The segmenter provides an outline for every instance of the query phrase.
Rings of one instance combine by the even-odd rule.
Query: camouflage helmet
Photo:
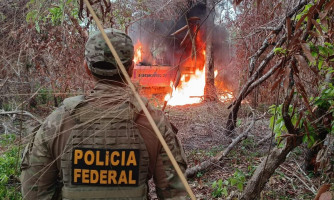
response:
[[[105,41],[100,31],[99,31],[92,34],[89,38],[85,46],[85,56],[89,70],[94,74],[105,76],[111,76],[115,75],[119,73],[118,69],[118,65],[115,59]],[[131,38],[122,31],[111,28],[105,30],[106,34],[114,47],[121,61],[127,70],[129,69],[132,63],[134,56],[134,49],[133,44]],[[100,68],[94,64],[102,61],[107,62],[116,67],[109,69]]]

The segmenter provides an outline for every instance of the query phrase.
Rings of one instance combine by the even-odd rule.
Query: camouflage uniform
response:
[[[147,119],[130,90],[126,85],[115,84],[111,81],[103,81],[97,83],[90,95],[86,96],[78,96],[65,99],[62,105],[53,112],[45,121],[26,147],[23,155],[22,166],[22,173],[21,177],[23,198],[30,200],[39,200],[62,199],[61,190],[64,178],[61,166],[66,144],[70,141],[73,128],[78,125],[77,116],[78,109],[83,116],[85,112],[89,113],[93,110],[106,110],[110,109],[122,114],[126,118],[132,120],[138,130],[145,144],[149,157],[147,180],[153,177],[156,187],[156,191],[159,199],[185,199],[186,192],[166,153],[160,143]],[[187,165],[183,150],[176,136],[177,129],[167,120],[162,112],[153,108],[147,104],[149,110],[158,127],[175,157],[182,170],[185,171]],[[88,62],[88,66],[92,68],[91,62],[98,53],[87,52],[87,45],[92,44],[88,41],[86,47],[86,58]],[[128,62],[127,57],[132,60],[131,53],[131,49],[128,52],[117,50],[124,63]],[[102,43],[97,50],[110,51],[104,48]],[[109,70],[106,75],[110,75],[115,70]],[[112,36],[107,34],[113,44]],[[91,118],[94,120],[97,117],[92,114]],[[92,72],[99,74],[100,71],[93,72]],[[103,118],[103,114],[98,117]],[[100,60],[105,58],[97,58]]]

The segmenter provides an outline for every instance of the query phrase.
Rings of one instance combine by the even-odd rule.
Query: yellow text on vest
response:
[[[73,150],[72,165],[72,184],[77,185],[89,185],[106,186],[104,185],[113,186],[133,186],[138,184],[139,172],[139,149],[104,149],[82,148],[76,148]]]

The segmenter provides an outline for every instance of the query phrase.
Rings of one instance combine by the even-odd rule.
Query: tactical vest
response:
[[[118,199],[143,200],[147,199],[147,186],[146,182],[148,173],[149,157],[145,144],[140,134],[138,129],[134,123],[133,110],[129,109],[131,103],[127,102],[121,107],[113,109],[88,107],[84,104],[80,104],[71,115],[76,120],[76,124],[73,129],[65,147],[64,152],[61,158],[61,166],[63,182],[62,195],[63,200],[104,199]]]

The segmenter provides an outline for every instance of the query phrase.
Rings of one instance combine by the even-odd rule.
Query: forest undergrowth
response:
[[[185,151],[188,163],[188,167],[192,167],[216,155],[223,150],[239,135],[244,132],[251,121],[251,117],[252,113],[259,117],[248,133],[248,137],[243,139],[239,144],[235,145],[226,157],[211,167],[205,170],[197,172],[195,176],[189,179],[190,185],[198,199],[238,199],[243,191],[247,181],[270,150],[270,145],[275,146],[277,143],[269,126],[270,122],[270,116],[269,112],[261,108],[254,110],[248,104],[244,104],[238,121],[237,126],[232,135],[227,136],[223,134],[224,130],[224,122],[228,116],[228,103],[212,102],[208,102],[199,104],[171,107],[167,107],[166,113],[171,122],[178,128],[178,137],[182,144]],[[269,180],[265,188],[261,194],[261,199],[312,199],[323,182],[334,182],[333,177],[329,177],[324,173],[305,172],[302,168],[304,154],[306,147],[300,146],[290,153],[287,160],[277,169],[275,173]],[[19,135],[9,134],[2,134],[0,140],[0,148],[1,154],[0,161],[0,196],[4,199],[20,199],[19,165],[24,143],[20,148],[19,141]],[[13,128],[18,129],[22,128],[22,137],[25,137],[33,128],[37,123],[28,117],[22,117],[15,121]],[[47,113],[52,110],[50,106],[44,104],[31,111],[42,118],[46,117]],[[156,197],[153,181],[150,181],[150,194],[152,198]],[[4,122],[6,117],[0,118]]]
[[[188,180],[198,199],[238,199],[243,191],[248,179],[251,177],[256,168],[270,151],[270,145],[274,146],[278,144],[270,128],[270,113],[261,107],[256,110],[252,110],[248,104],[244,104],[240,114],[236,129],[232,135],[228,136],[222,134],[225,128],[223,124],[228,116],[228,103],[214,103],[211,102],[194,105],[172,107],[168,112],[170,120],[179,129],[178,136],[186,152],[189,167],[199,164],[227,148],[234,138],[245,131],[249,122],[251,121],[251,113],[255,112],[257,116],[262,116],[261,119],[257,120],[249,132],[248,137],[235,146],[229,154],[223,160],[206,170],[198,172],[195,177]],[[271,177],[261,195],[261,199],[266,199],[270,200],[279,199],[313,199],[318,189],[324,181],[330,182],[334,181],[333,176],[332,179],[325,174],[310,172],[306,172],[302,169],[304,153],[307,148],[304,146],[300,146],[290,153],[287,160],[276,170],[275,174]]]

